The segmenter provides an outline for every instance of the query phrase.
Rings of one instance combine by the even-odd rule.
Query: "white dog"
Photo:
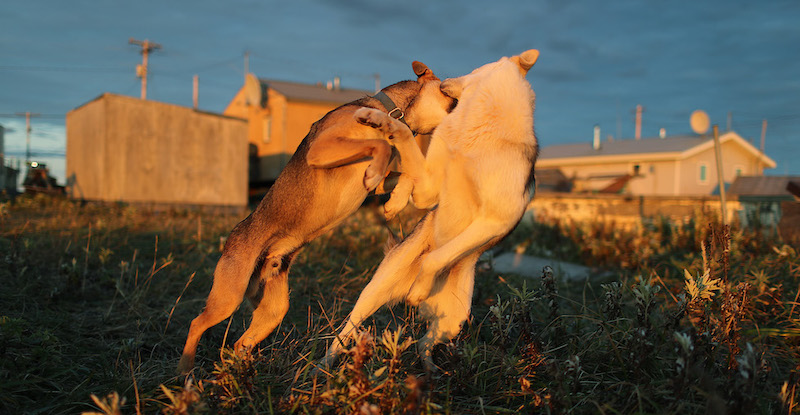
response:
[[[392,141],[400,155],[401,177],[386,208],[387,216],[395,215],[411,199],[416,207],[430,210],[408,238],[388,252],[371,281],[364,289],[336,340],[332,344],[323,362],[328,364],[335,358],[363,320],[385,304],[404,300],[411,305],[419,305],[422,312],[430,321],[429,330],[417,346],[427,369],[432,369],[431,351],[435,344],[448,341],[458,333],[469,315],[473,291],[475,266],[481,254],[510,233],[522,217],[532,195],[533,171],[539,148],[533,129],[534,94],[525,76],[538,58],[538,50],[529,50],[521,54],[485,65],[464,76],[443,81],[440,88],[446,95],[459,100],[455,109],[445,117],[434,132],[427,155],[423,156],[408,127],[379,111],[364,108],[355,113],[356,120],[381,131]]]

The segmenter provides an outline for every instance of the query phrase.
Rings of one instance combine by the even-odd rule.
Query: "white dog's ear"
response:
[[[451,98],[455,99],[459,99],[463,90],[463,83],[461,78],[448,78],[443,81],[440,85],[440,89],[443,94]]]
[[[539,51],[535,49],[531,49],[511,58],[512,60],[519,65],[521,74],[525,76],[530,69],[536,62],[539,56]]]
[[[417,61],[412,61],[412,68],[417,76],[419,82],[432,81],[438,81],[439,79],[424,63]]]

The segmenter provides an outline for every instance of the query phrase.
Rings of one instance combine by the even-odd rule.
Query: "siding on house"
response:
[[[311,85],[289,82],[261,79],[260,83],[262,96],[261,105],[252,105],[247,102],[245,88],[240,89],[225,110],[223,114],[247,119],[249,124],[248,129],[248,139],[250,147],[250,183],[268,182],[276,179],[291,156],[307,134],[312,124],[320,119],[327,113],[343,104],[368,96],[369,92],[360,90],[337,88],[330,89],[321,85]]]
[[[600,192],[607,188],[617,190],[610,185],[624,176],[630,176],[622,193],[637,195],[676,196],[699,196],[712,194],[718,185],[713,138],[697,135],[635,140],[618,140],[602,143],[597,150],[589,143],[548,146],[542,149],[537,168],[546,169],[559,168],[567,178],[573,179],[573,191]],[[761,175],[765,168],[774,168],[776,163],[734,132],[726,132],[720,136],[724,181],[729,184],[739,175]]]

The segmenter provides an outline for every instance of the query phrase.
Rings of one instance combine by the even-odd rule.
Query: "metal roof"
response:
[[[800,182],[800,176],[739,176],[731,185],[728,190],[730,194],[741,196],[791,196],[791,194],[787,189],[789,182]]]
[[[313,85],[282,81],[263,79],[259,79],[263,87],[270,88],[284,95],[289,99],[294,100],[324,102],[328,102],[338,104],[344,104],[371,95],[369,91],[342,88],[338,89],[333,88],[329,89],[323,84]]]
[[[673,136],[665,138],[652,138],[636,140],[630,139],[607,141],[602,141],[599,149],[594,150],[592,142],[548,146],[541,149],[541,159],[570,158],[651,153],[680,153],[714,139],[710,137],[709,136]]]

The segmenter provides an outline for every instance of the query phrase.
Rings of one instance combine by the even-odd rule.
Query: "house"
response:
[[[714,140],[710,135],[689,135],[660,138],[615,140],[601,142],[596,134],[594,142],[548,146],[541,149],[537,169],[558,169],[572,181],[573,192],[603,193],[619,193],[632,195],[689,196],[711,195],[718,187]],[[742,175],[761,176],[765,168],[775,168],[775,162],[733,131],[729,131],[720,135],[724,182],[728,185]]]
[[[242,209],[248,202],[247,173],[247,121],[170,104],[106,93],[66,114],[66,170],[69,197],[85,200],[138,203],[152,205],[176,204],[180,205]]]
[[[325,85],[320,84],[314,85],[257,78],[249,73],[244,85],[237,93],[224,111],[224,115],[246,119],[248,123],[248,133],[250,169],[249,176],[251,187],[261,187],[275,180],[313,124],[330,111],[343,104],[371,95],[369,91],[341,88],[338,81]]]
[[[741,206],[739,217],[740,223],[744,226],[750,227],[771,228],[777,230],[785,240],[800,239],[800,207],[798,190],[800,190],[800,176],[740,176],[733,182],[728,191],[731,196],[738,199]]]

